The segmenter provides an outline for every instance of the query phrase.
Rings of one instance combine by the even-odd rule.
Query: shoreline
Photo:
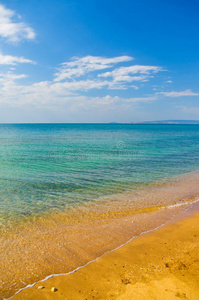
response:
[[[42,280],[32,286],[21,291],[16,295],[11,298],[15,300],[36,299],[68,299],[72,300],[85,299],[130,299],[169,299],[198,299],[199,295],[199,272],[192,274],[191,269],[195,257],[197,268],[197,259],[199,261],[199,254],[188,252],[192,242],[192,248],[196,248],[197,241],[193,241],[193,237],[199,237],[199,230],[196,226],[199,219],[199,203],[194,203],[187,211],[183,212],[165,225],[133,238],[125,244],[105,254],[75,271],[71,272],[71,274],[54,276],[46,280]],[[52,287],[59,289],[55,292],[51,292]],[[158,253],[153,251],[154,247],[158,248]],[[41,285],[45,287],[42,290],[37,288]],[[192,285],[186,286],[191,279]],[[158,297],[154,294],[162,292]],[[158,245],[154,246],[154,240]],[[172,247],[174,240],[176,245]],[[176,247],[177,243],[181,248]],[[191,294],[191,298],[187,297]]]
[[[69,216],[63,213],[58,215],[50,215],[50,218],[46,219],[41,218],[32,222],[27,222],[22,226],[17,228],[12,232],[3,234],[0,239],[2,251],[0,267],[6,271],[2,275],[2,283],[1,296],[5,299],[12,299],[17,292],[25,289],[29,286],[35,285],[36,282],[62,274],[74,273],[76,269],[81,269],[116,249],[121,248],[135,238],[148,232],[151,232],[165,225],[195,202],[198,202],[199,197],[198,186],[198,173],[189,175],[183,182],[183,177],[176,181],[156,185],[150,189],[142,190],[134,195],[130,193],[126,193],[124,198],[118,198],[114,197],[112,201],[103,203],[103,205],[98,205],[99,211],[98,215],[88,207],[80,212],[79,219],[77,214]],[[133,205],[135,200],[133,196],[139,197],[141,201],[137,201],[137,209],[132,210]],[[142,200],[145,200],[147,194],[146,207],[143,206]],[[104,214],[104,208],[109,212]],[[147,208],[147,204],[154,205]]]

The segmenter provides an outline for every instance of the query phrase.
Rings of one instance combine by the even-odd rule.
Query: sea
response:
[[[170,220],[177,214],[199,199],[199,125],[144,124],[0,124],[0,271],[0,299],[7,299],[36,282],[57,274],[67,274],[124,244],[136,236],[161,226]]]

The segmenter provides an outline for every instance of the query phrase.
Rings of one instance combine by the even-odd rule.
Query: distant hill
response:
[[[123,123],[111,122],[108,124],[199,124],[199,120],[161,120],[157,121],[151,121],[137,122]]]
[[[144,124],[199,124],[199,120],[162,120],[158,121],[151,121],[141,122]]]

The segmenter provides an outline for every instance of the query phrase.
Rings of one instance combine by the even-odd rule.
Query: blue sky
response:
[[[32,0],[7,0],[0,3],[0,122],[133,122],[150,120],[183,119],[195,120],[199,118],[199,6],[198,1],[154,0],[133,1],[117,0],[75,0],[40,1]]]

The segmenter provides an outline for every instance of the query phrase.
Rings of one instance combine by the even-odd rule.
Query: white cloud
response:
[[[108,77],[112,77],[115,82],[122,81],[130,82],[135,81],[143,81],[147,80],[147,79],[151,73],[156,73],[163,70],[161,67],[155,66],[154,66],[134,65],[133,66],[123,67],[118,68],[113,70],[113,71],[106,72],[98,75],[98,77],[103,77],[107,78]],[[143,74],[145,75],[135,76],[129,76],[133,74]]]
[[[133,88],[136,90],[140,89],[139,88],[138,86],[133,85],[129,86]]]
[[[104,97],[98,97],[92,98],[92,100],[97,102],[101,104],[121,103],[130,103],[147,102],[157,100],[158,97],[156,96],[148,96],[144,97],[130,98],[119,97],[117,96],[113,97],[109,95],[108,95]]]
[[[199,93],[195,93],[193,92],[189,89],[187,90],[178,92],[174,91],[168,92],[162,92],[158,93],[161,94],[167,97],[174,97],[189,96],[199,96]]]
[[[100,89],[110,84],[106,81],[98,81],[100,82],[90,80],[74,82],[55,82],[45,81],[36,83],[29,85],[25,85],[17,83],[16,81],[27,77],[25,74],[14,74],[10,72],[6,74],[0,72],[0,102],[5,103],[16,106],[29,104],[37,106],[41,106],[46,105],[54,106],[66,103],[70,103],[72,105],[76,105],[80,107],[84,106],[84,108],[91,105],[94,107],[99,106],[101,107],[105,105],[107,106],[118,105],[129,105],[134,103],[152,101],[157,100],[157,95],[153,96],[124,98],[116,96],[114,97],[108,95],[104,97],[96,97],[84,96],[76,92],[85,91],[94,88]]]
[[[129,98],[124,101],[134,103],[139,102],[145,102],[154,101],[158,99],[158,97],[156,96],[147,96],[145,97],[130,98]]]
[[[11,98],[16,97],[18,98],[19,95],[21,95],[23,90],[24,90],[25,86],[22,86],[22,88],[16,83],[14,82],[17,80],[23,79],[27,77],[28,76],[24,74],[20,74],[6,73],[0,73],[0,102],[4,102],[9,103]],[[18,99],[19,101],[20,103],[20,99]],[[21,90],[21,92],[18,91]]]
[[[2,73],[0,73],[0,79],[5,80],[10,80],[15,81],[13,80],[20,79],[28,77],[26,76],[28,75],[23,74],[19,74],[19,75],[11,73],[6,73],[8,74]]]
[[[6,8],[1,3],[0,6],[0,36],[6,39],[11,42],[17,42],[24,39],[34,39],[35,37],[35,33],[33,29],[25,23],[24,22],[14,21],[13,18],[19,18],[16,13],[12,10]]]
[[[127,89],[130,83],[134,81],[141,82],[145,82],[154,77],[154,73],[164,70],[160,67],[156,66],[132,65],[132,66],[116,68],[111,71],[103,73],[99,73],[102,70],[109,68],[113,68],[115,64],[123,62],[127,62],[133,60],[133,58],[129,56],[122,56],[110,58],[106,58],[97,56],[86,56],[81,58],[74,57],[72,61],[63,63],[61,67],[55,75],[54,82],[65,82],[65,86],[69,89],[76,90],[87,90],[93,88],[99,88],[106,87],[110,89]],[[82,76],[88,74],[87,79],[82,80],[82,78],[78,82],[78,78]],[[92,74],[92,79],[89,73],[94,71],[99,71],[96,73]],[[132,85],[130,86],[138,89],[139,87]]]
[[[35,64],[35,62],[31,60],[21,57],[12,56],[8,55],[4,55],[0,54],[0,65],[16,65],[18,63],[28,63]]]
[[[65,103],[69,103],[74,106],[77,100],[79,106],[84,104],[90,106],[92,103],[92,106],[100,105],[101,108],[104,105],[122,105],[129,107],[134,103],[150,101],[155,101],[158,97],[157,95],[152,96],[134,97],[125,98],[108,96],[102,97],[95,97],[85,96],[82,94],[92,89],[100,89],[104,91],[110,89],[120,89],[134,88],[136,90],[140,88],[136,85],[128,84],[133,81],[142,82],[147,80],[152,76],[151,73],[157,72],[162,68],[151,66],[132,66],[127,72],[125,68],[120,68],[115,71],[123,69],[122,73],[124,77],[122,81],[104,76],[98,77],[96,73],[92,77],[88,75],[83,78],[79,78],[80,74],[85,74],[92,71],[113,67],[116,63],[129,61],[133,59],[132,57],[124,56],[109,58],[90,56],[86,56],[86,57],[74,59],[68,63],[64,63],[64,73],[57,74],[57,80],[51,81],[46,81],[36,82],[32,84],[23,84],[20,80],[28,77],[24,74],[14,74],[14,70],[10,70],[8,73],[0,74],[0,102],[12,105],[22,105],[29,104],[37,106],[50,105],[54,105],[54,106]],[[21,57],[6,56],[0,55],[0,63],[9,64],[13,65],[19,62],[33,62]],[[128,76],[130,71],[135,76]],[[59,80],[60,76],[66,80]],[[132,94],[133,90],[131,89],[131,96]],[[124,75],[126,71],[127,75]]]
[[[55,78],[54,81],[61,81],[65,79],[70,79],[79,77],[89,72],[105,69],[113,67],[113,65],[122,62],[127,62],[133,60],[133,58],[129,56],[122,56],[110,58],[107,58],[95,56],[86,56],[82,58],[80,58],[74,57],[72,61],[68,62],[62,63],[62,67],[57,70],[59,71],[55,74]]]
[[[63,83],[59,85],[62,86],[69,90],[74,91],[86,91],[90,89],[102,89],[100,88],[105,87],[109,86],[109,82],[108,81],[104,81],[88,80],[83,81],[83,80],[81,81],[67,82],[63,82]]]

